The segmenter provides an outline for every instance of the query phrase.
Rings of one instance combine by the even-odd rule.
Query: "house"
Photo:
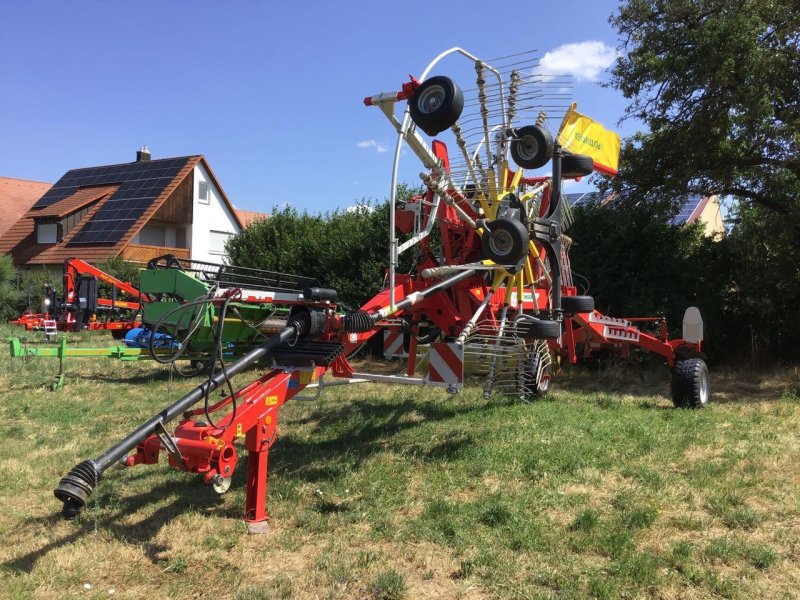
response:
[[[74,169],[67,172],[29,208],[0,239],[0,252],[11,254],[16,265],[26,267],[40,265],[61,266],[66,258],[77,257],[91,262],[119,256],[127,260],[145,262],[154,257],[169,253],[181,258],[218,263],[225,261],[225,244],[228,238],[242,229],[242,223],[204,157],[199,155],[152,160],[145,145],[136,155],[136,161],[129,163]]]
[[[686,197],[681,204],[678,214],[669,221],[674,225],[687,225],[699,222],[703,225],[705,236],[717,239],[724,237],[725,231],[721,208],[718,195],[704,195],[694,194]],[[570,206],[574,206],[591,201],[596,201],[599,197],[598,192],[589,192],[585,193],[576,193],[564,194]],[[599,202],[600,206],[604,206],[613,201],[616,194],[611,194]]]
[[[255,222],[268,219],[270,215],[262,212],[239,209],[235,209],[240,222],[245,229],[251,226]]]
[[[672,220],[672,224],[693,224],[697,222],[702,223],[704,230],[705,237],[712,237],[716,239],[724,237],[725,231],[720,203],[717,195],[703,195],[695,194],[687,197],[681,206],[679,213]]]
[[[34,204],[53,184],[48,183],[7,177],[0,177],[0,241],[4,238],[7,232]]]

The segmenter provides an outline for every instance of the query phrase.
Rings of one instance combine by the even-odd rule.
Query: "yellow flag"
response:
[[[573,153],[589,155],[593,160],[594,169],[604,174],[613,176],[617,174],[620,149],[620,138],[617,133],[607,130],[600,124],[575,110],[577,104],[573,103],[565,115],[560,129],[558,139],[563,148]]]

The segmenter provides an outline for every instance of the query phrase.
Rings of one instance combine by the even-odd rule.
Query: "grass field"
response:
[[[232,598],[243,600],[274,598],[796,598],[800,584],[800,405],[796,370],[763,375],[713,373],[714,404],[700,411],[673,410],[667,396],[667,370],[648,371],[645,383],[636,372],[589,373],[576,369],[558,376],[549,399],[530,404],[500,397],[485,401],[477,388],[452,396],[438,390],[378,385],[352,386],[326,391],[320,401],[290,403],[282,410],[279,440],[271,451],[269,504],[273,530],[266,536],[248,536],[240,519],[244,506],[243,461],[229,493],[219,497],[198,478],[159,465],[109,472],[78,521],[62,522],[52,490],[61,476],[79,460],[91,458],[200,380],[171,380],[165,370],[150,363],[122,363],[110,360],[71,360],[65,389],[53,393],[46,389],[57,362],[43,359],[25,364],[4,358],[0,370],[0,596],[15,598]],[[83,335],[80,344],[111,345],[111,337]],[[3,326],[2,336],[18,331]]]

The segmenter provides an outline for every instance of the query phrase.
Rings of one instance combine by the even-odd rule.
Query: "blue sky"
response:
[[[619,93],[598,86],[606,76],[598,70],[618,40],[607,20],[616,2],[507,2],[501,9],[489,2],[205,2],[140,1],[134,2],[5,2],[0,23],[0,175],[53,182],[70,168],[132,161],[136,150],[146,142],[155,158],[204,153],[232,202],[239,208],[266,211],[286,203],[314,212],[349,206],[361,198],[382,199],[388,195],[392,156],[394,132],[378,109],[363,106],[364,96],[397,88],[411,74],[418,75],[438,52],[457,45],[486,58],[535,49],[575,73],[574,95],[582,111],[625,135],[633,133],[633,122],[616,127],[626,103]],[[561,46],[599,41],[580,52],[556,52]]]

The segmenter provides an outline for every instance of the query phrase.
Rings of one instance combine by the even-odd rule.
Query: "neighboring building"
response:
[[[684,202],[679,213],[672,221],[675,224],[692,224],[698,222],[702,223],[705,236],[709,237],[718,238],[724,237],[725,231],[720,203],[717,195],[704,196],[700,195],[691,195]]]
[[[66,258],[75,257],[93,261],[119,256],[128,260],[143,262],[157,256],[169,253],[181,258],[219,263],[225,260],[224,246],[228,238],[242,229],[242,223],[203,156],[191,156],[152,160],[145,146],[137,154],[137,161],[130,163],[75,169],[67,172],[0,238],[0,252],[11,254],[17,266],[61,265]]]
[[[0,177],[0,241],[4,238],[7,232],[34,204],[53,184],[48,183],[5,177]]]
[[[268,213],[264,213],[240,209],[235,209],[236,213],[243,228],[247,228],[255,222],[268,219],[270,215]]]
[[[698,222],[703,224],[705,236],[717,239],[725,236],[725,230],[718,195],[702,195],[697,194],[689,196],[684,200],[678,213],[670,222],[677,225],[686,225]],[[564,194],[570,206],[574,206],[583,203],[596,200],[599,196],[597,192],[577,193]],[[612,194],[600,201],[602,207],[614,200],[615,194]]]

